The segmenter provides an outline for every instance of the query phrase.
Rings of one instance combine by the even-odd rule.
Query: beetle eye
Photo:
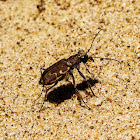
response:
[[[88,59],[88,55],[84,55],[80,57],[81,62],[86,63]]]

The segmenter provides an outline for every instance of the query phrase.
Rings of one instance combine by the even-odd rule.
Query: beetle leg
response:
[[[88,106],[85,101],[84,101],[82,97],[79,93],[77,89],[76,88],[76,93],[80,100],[80,106],[81,104],[81,100],[82,100],[88,109],[91,110],[90,106],[89,108]]]
[[[89,70],[85,62],[84,64],[85,66],[87,71],[89,72],[87,73],[91,73],[89,74],[93,75]]]
[[[69,82],[69,75],[67,74],[66,73],[65,80]]]
[[[76,88],[74,75],[73,74],[71,70],[70,72],[69,72],[72,77],[74,86],[74,88]]]
[[[44,68],[40,68],[40,71],[42,76],[42,71],[41,70],[47,70]]]
[[[89,70],[85,62],[84,64],[85,66],[87,71],[92,75],[93,75]],[[89,56],[89,59],[94,62],[94,61],[93,57]]]
[[[46,70],[46,68],[40,68],[40,70],[43,69],[41,70]]]
[[[76,87],[75,80],[74,76],[72,72],[70,72],[71,77],[72,76],[74,87],[76,91],[76,93],[80,100],[80,106],[81,104],[81,99],[83,102],[90,111],[92,109],[89,107],[88,106],[85,101],[84,101],[82,97],[79,93],[77,88]]]
[[[35,101],[34,99],[34,102],[33,107],[35,104],[36,100],[38,100],[41,96],[44,89],[44,84],[41,92],[41,93]]]
[[[39,112],[42,110],[44,103],[46,100],[45,100],[47,92],[52,88],[58,83],[58,80],[55,84],[54,82],[54,85],[50,87],[46,90],[46,93],[41,107],[39,110]]]
[[[89,59],[94,62],[94,61],[93,57],[89,56]]]
[[[77,69],[80,75],[80,76],[84,78],[84,80],[86,80],[89,87],[94,97],[95,95],[97,97],[94,93],[91,87],[91,85],[86,79],[86,78],[79,69]]]

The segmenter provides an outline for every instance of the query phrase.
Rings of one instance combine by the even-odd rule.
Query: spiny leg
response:
[[[93,75],[89,70],[85,62],[84,64],[85,66],[87,71],[92,75]],[[94,59],[90,56],[89,55],[89,59],[94,62]]]
[[[58,83],[58,80],[55,84],[54,82],[54,85],[47,89],[46,92],[45,97],[44,97],[42,105],[40,109],[39,108],[39,112],[42,110],[45,100],[47,92],[52,88]]]
[[[69,73],[67,73],[65,77],[65,79],[67,82],[71,82],[69,80]]]
[[[93,57],[89,56],[89,59],[94,62],[94,61]]]
[[[92,109],[89,107],[88,106],[85,101],[84,101],[82,97],[79,93],[77,88],[76,87],[75,80],[74,76],[72,72],[70,72],[71,77],[72,76],[74,87],[76,91],[76,93],[80,100],[80,106],[81,104],[81,99],[83,102],[90,111]]]
[[[91,85],[86,79],[86,78],[79,69],[77,69],[79,73],[81,76],[82,77],[86,80],[89,87],[94,97],[95,95],[97,97],[94,93],[91,87]]]
[[[34,106],[36,101],[41,97],[42,93],[44,90],[44,84],[41,92],[37,99],[34,100],[33,106]],[[47,70],[44,68],[40,68],[41,76],[42,76],[42,71],[41,70]]]
[[[81,104],[81,100],[82,100],[88,109],[91,110],[90,106],[89,108],[88,106],[85,101],[84,101],[82,97],[79,93],[77,89],[76,88],[76,93],[80,100],[80,106]]]
[[[42,93],[44,90],[44,84],[41,92],[41,93],[38,97],[38,98],[34,100],[34,102],[33,106],[34,106],[36,101],[41,97]]]
[[[38,97],[34,102],[33,107],[35,104],[36,100],[38,100],[41,96],[44,89],[44,84],[41,92],[41,93]],[[40,68],[40,71],[42,76],[42,71],[41,70],[47,70],[44,68]]]
[[[40,71],[42,76],[42,71],[41,70],[47,70],[44,68],[40,68]]]
[[[93,75],[89,70],[86,64],[84,62],[85,67],[89,74],[90,73],[92,75]]]

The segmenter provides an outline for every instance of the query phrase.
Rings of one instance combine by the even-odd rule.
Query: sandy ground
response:
[[[15,139],[37,139],[70,140],[74,139],[79,140],[85,140],[89,139],[94,140],[118,140],[136,140],[140,139],[140,43],[140,18],[139,9],[140,3],[136,0],[130,1],[126,0],[122,1],[112,1],[70,0],[51,0],[44,0],[41,7],[41,2],[36,0],[1,0],[0,3],[0,89],[0,139],[12,140]],[[95,35],[101,29],[103,29],[96,38],[88,55],[93,56],[113,58],[121,61],[121,65],[117,61],[103,60],[95,58],[94,62],[88,61],[87,65],[91,75],[86,71],[85,66],[81,63],[80,68],[81,72],[87,77],[87,81],[91,77],[89,81],[92,85],[92,89],[97,97],[91,97],[92,94],[83,79],[75,69],[73,70],[78,90],[87,104],[92,110],[88,110],[84,103],[80,104],[79,100],[77,100],[76,92],[71,84],[72,79],[69,75],[68,80],[62,80],[52,89],[48,95],[48,100],[44,105],[43,109],[39,112],[45,93],[37,100],[33,106],[35,99],[37,99],[41,92],[43,86],[38,84],[41,75],[40,70],[41,67],[48,67],[60,60],[75,54],[81,49],[88,50]],[[57,105],[57,101],[62,103]]]

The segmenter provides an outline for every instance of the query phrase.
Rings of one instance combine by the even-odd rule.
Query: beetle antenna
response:
[[[93,45],[93,43],[97,36],[100,32],[102,30],[104,29],[99,30],[98,32],[95,36],[92,42],[90,47],[86,53],[87,54],[91,49]]]
[[[89,59],[93,60],[93,58],[98,58],[102,59],[113,60],[118,62],[120,63],[122,62],[116,59],[110,58],[108,58],[104,57],[106,58],[100,57],[92,57]]]

